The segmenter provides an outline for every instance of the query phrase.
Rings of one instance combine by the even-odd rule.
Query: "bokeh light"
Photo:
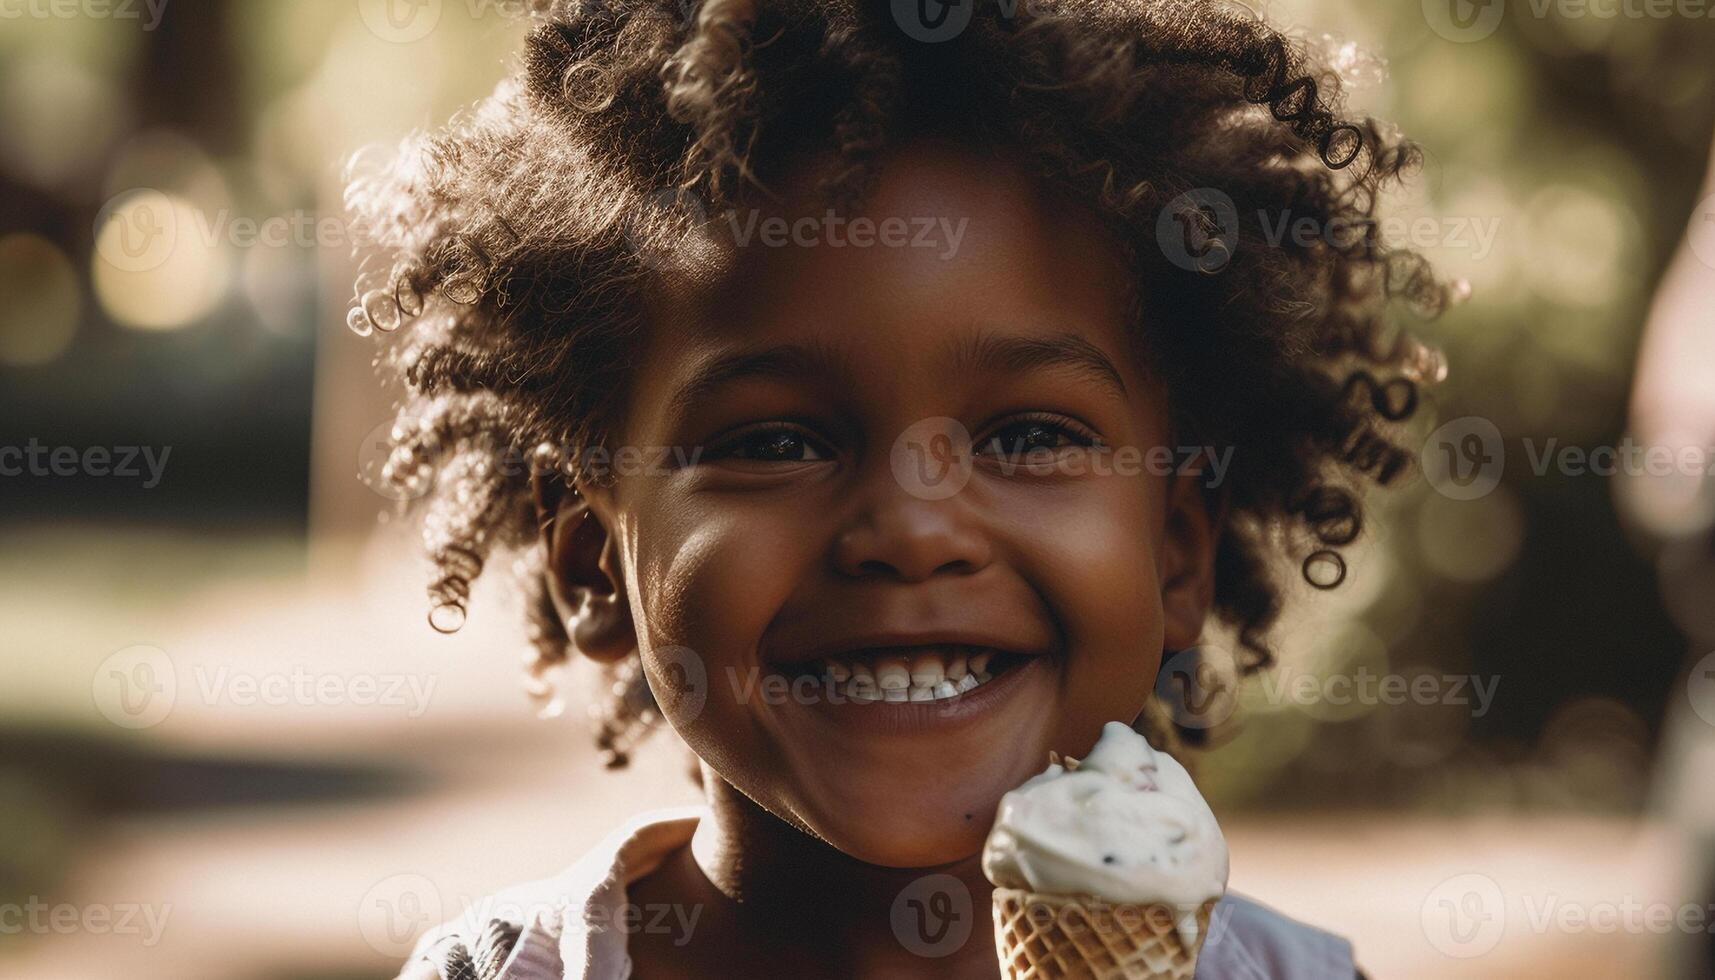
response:
[[[40,187],[74,192],[86,186],[96,167],[126,123],[127,104],[106,78],[67,58],[51,53],[34,53],[0,66],[0,129],[7,137],[0,141],[0,166]],[[55,93],[52,99],[42,97],[47,92]]]
[[[1646,778],[1649,737],[1647,727],[1634,710],[1612,698],[1592,696],[1571,701],[1559,707],[1546,726],[1539,742],[1539,754],[1576,803],[1602,808],[1621,806],[1639,796]]]
[[[1417,543],[1425,563],[1434,573],[1452,581],[1475,583],[1491,579],[1509,567],[1517,557],[1524,535],[1524,518],[1513,494],[1505,485],[1484,496],[1470,501],[1453,500],[1439,494],[1427,495],[1419,511],[1417,522]]]
[[[1676,462],[1672,465],[1625,475],[1614,483],[1616,503],[1622,512],[1653,536],[1663,539],[1694,537],[1710,531],[1715,525],[1715,483],[1705,471],[1715,447],[1711,447],[1691,429],[1670,429],[1651,434],[1646,445],[1670,452]]]
[[[0,238],[0,326],[0,366],[27,367],[49,363],[61,355],[71,343],[77,329],[81,307],[80,288],[72,263],[56,245],[37,235],[14,234]]]
[[[1316,696],[1293,700],[1294,706],[1319,722],[1347,722],[1375,712],[1380,706],[1379,680],[1391,673],[1388,650],[1381,638],[1362,621],[1348,621],[1319,636],[1313,657],[1306,668],[1309,676],[1315,679]]]
[[[1621,277],[1627,274],[1636,240],[1627,227],[1629,222],[1616,202],[1579,185],[1556,184],[1538,190],[1524,207],[1532,259],[1522,268],[1537,295],[1551,304],[1579,307],[1602,306],[1616,299]]]
[[[108,211],[98,230],[91,265],[93,288],[102,308],[117,324],[147,330],[172,330],[186,327],[206,316],[222,299],[228,286],[230,261],[221,243],[206,238],[208,215],[185,198],[145,189],[122,196]]]

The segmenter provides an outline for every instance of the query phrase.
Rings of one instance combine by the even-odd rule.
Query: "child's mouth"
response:
[[[1030,658],[990,647],[962,644],[924,644],[920,645],[865,648],[784,669],[789,679],[814,678],[818,687],[856,702],[931,702],[951,700],[981,687]]]
[[[927,615],[908,625],[897,625],[905,616],[862,615],[826,608],[792,622],[760,652],[772,682],[760,689],[767,703],[780,709],[779,717],[805,719],[817,729],[816,737],[854,738],[945,736],[989,718],[1006,717],[1008,726],[1024,723],[1030,713],[1047,709],[1055,699],[1063,645],[1047,623],[1010,604],[968,604],[970,623],[932,622]]]

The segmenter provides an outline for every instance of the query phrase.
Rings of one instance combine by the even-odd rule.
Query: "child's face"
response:
[[[588,492],[622,570],[615,597],[638,625],[637,644],[668,721],[715,773],[757,802],[857,858],[888,866],[930,866],[968,857],[980,848],[1000,795],[1046,765],[1048,749],[1082,754],[1107,720],[1131,721],[1146,703],[1164,646],[1194,643],[1209,601],[1212,536],[1195,480],[1120,460],[1114,449],[1169,446],[1164,394],[1127,341],[1125,271],[1093,218],[1047,195],[997,155],[917,144],[890,156],[863,211],[881,231],[887,218],[905,219],[905,244],[852,245],[853,228],[819,223],[797,243],[767,246],[760,228],[718,283],[659,299],[628,407],[623,444],[702,453]],[[1012,651],[990,682],[946,701],[854,703],[823,682],[788,683],[815,653],[943,639]],[[946,432],[945,418],[962,424],[976,454],[961,489],[912,447]],[[699,696],[682,697],[684,653],[692,650],[707,677]],[[713,366],[741,366],[681,401],[687,383]],[[1015,455],[1034,446],[1051,460],[1046,466]],[[804,200],[808,173],[784,197]],[[555,555],[567,591],[566,563],[589,559]],[[778,213],[824,219],[822,208]],[[1107,450],[1080,445],[1094,435]]]

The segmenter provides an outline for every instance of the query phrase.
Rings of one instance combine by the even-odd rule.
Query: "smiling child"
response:
[[[350,203],[383,244],[360,286],[353,327],[396,334],[388,359],[409,387],[388,475],[425,498],[436,628],[457,628],[471,581],[497,551],[519,553],[533,612],[537,676],[577,654],[607,665],[623,685],[601,739],[617,765],[640,733],[663,720],[696,755],[708,806],[629,824],[575,867],[510,893],[517,918],[453,923],[423,939],[405,977],[997,977],[980,913],[967,941],[929,949],[901,934],[900,902],[930,874],[953,880],[967,917],[991,892],[977,861],[999,800],[1057,753],[1083,755],[1113,719],[1147,728],[1162,657],[1196,646],[1213,618],[1235,630],[1251,670],[1266,666],[1280,567],[1344,571],[1336,549],[1358,536],[1360,484],[1393,480],[1409,462],[1386,432],[1410,413],[1434,356],[1385,327],[1382,308],[1397,295],[1432,313],[1448,295],[1416,256],[1385,250],[1373,232],[1378,190],[1416,161],[1416,150],[1367,120],[1343,121],[1336,75],[1236,4],[1203,0],[965,4],[951,33],[921,5],[707,0],[686,12],[670,2],[549,5],[513,79],[447,130],[408,143],[388,168],[354,179]],[[1352,977],[1350,945],[1234,895],[1222,900],[1198,976]],[[646,929],[621,913],[675,908],[692,929]],[[1269,240],[1283,218],[1329,232]]]

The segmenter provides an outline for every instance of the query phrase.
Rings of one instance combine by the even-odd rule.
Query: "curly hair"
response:
[[[1235,629],[1248,673],[1271,662],[1267,633],[1282,600],[1271,566],[1289,554],[1313,586],[1334,587],[1346,574],[1339,550],[1360,535],[1359,484],[1394,482],[1412,461],[1391,432],[1414,412],[1420,385],[1444,373],[1437,354],[1388,324],[1389,300],[1399,297],[1428,317],[1454,298],[1418,254],[1389,248],[1378,236],[1378,192],[1420,162],[1418,148],[1374,121],[1344,119],[1339,75],[1311,51],[1229,0],[974,0],[969,25],[938,44],[913,38],[884,3],[789,0],[704,0],[686,11],[670,0],[538,1],[519,67],[492,95],[439,131],[411,137],[378,168],[351,177],[347,205],[374,236],[348,322],[359,334],[396,334],[385,361],[406,383],[385,477],[426,504],[425,544],[435,568],[430,623],[443,631],[461,625],[471,582],[498,550],[518,554],[533,630],[532,693],[548,698],[544,672],[567,659],[568,637],[550,602],[530,487],[531,470],[552,466],[573,481],[586,454],[612,438],[639,347],[644,291],[666,274],[706,215],[766,189],[809,153],[832,162],[817,189],[836,208],[861,202],[883,149],[925,132],[1010,148],[1044,181],[1087,203],[1119,242],[1136,282],[1134,331],[1166,388],[1177,433],[1234,450],[1218,502],[1226,517],[1215,560],[1214,616]],[[636,663],[620,665],[600,742],[623,765],[626,732],[653,709]],[[1283,237],[1269,232],[1271,214],[1346,233]]]

